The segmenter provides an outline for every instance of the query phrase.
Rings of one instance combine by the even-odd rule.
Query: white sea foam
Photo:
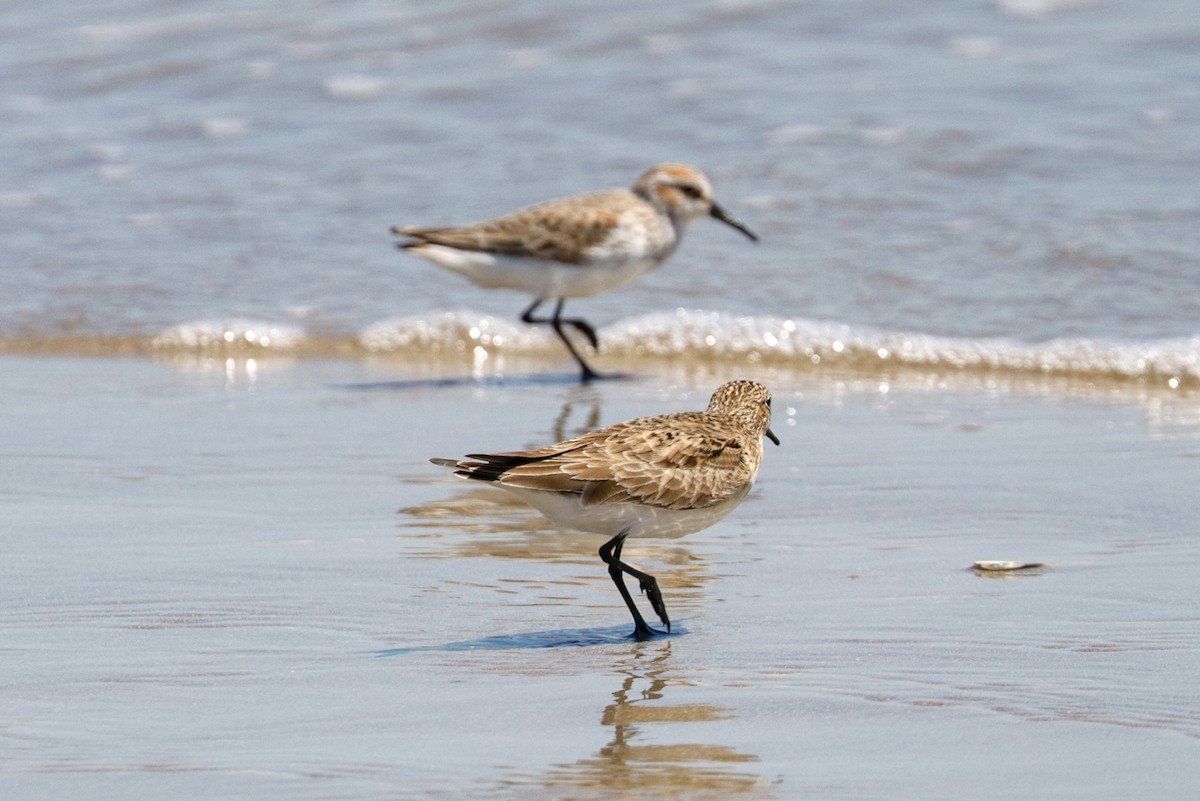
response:
[[[478,347],[515,353],[542,351],[552,345],[552,335],[548,330],[501,320],[467,310],[453,310],[426,316],[389,319],[373,324],[361,332],[357,340],[363,348],[373,353],[393,353],[404,352],[412,354],[466,353],[470,349]]]
[[[217,139],[227,138],[241,135],[246,133],[249,127],[249,123],[245,118],[237,117],[215,117],[206,119],[201,122],[201,130],[206,137]]]
[[[779,369],[833,368],[866,372],[918,369],[936,372],[1000,372],[1033,376],[1064,376],[1098,381],[1137,380],[1171,389],[1200,386],[1200,337],[1139,342],[1064,339],[1032,344],[1004,338],[954,338],[907,332],[889,332],[831,322],[681,309],[619,321],[599,330],[602,358],[627,362],[668,359],[677,363],[758,365]],[[435,359],[482,352],[536,358],[561,347],[546,327],[531,327],[464,310],[417,317],[386,320],[366,328],[357,338],[361,347],[369,352]]]
[[[198,353],[215,352],[223,354],[270,351],[283,352],[296,349],[306,338],[301,329],[267,322],[235,319],[220,321],[196,321],[177,325],[157,335],[151,342],[155,349]]]
[[[1200,383],[1200,337],[1137,342],[1078,339],[1057,339],[1042,343],[1024,343],[1013,339],[941,337],[916,333],[878,331],[868,328],[812,320],[741,316],[679,309],[671,314],[656,314],[620,323],[601,334],[608,348],[655,356],[693,355],[779,364],[830,365],[860,368],[916,367],[943,370],[1009,371],[1036,374],[1086,376],[1115,379],[1145,379],[1172,387]]]
[[[1026,18],[1043,18],[1059,11],[1082,7],[1091,4],[1095,0],[999,0],[998,5],[1004,11],[1015,16]]]
[[[331,98],[341,100],[369,100],[382,96],[390,86],[386,80],[368,75],[336,75],[328,78],[324,81],[323,88],[326,95]]]

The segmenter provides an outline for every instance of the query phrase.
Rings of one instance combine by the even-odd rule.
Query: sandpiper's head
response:
[[[726,212],[714,201],[711,183],[703,173],[687,165],[670,163],[656,166],[644,173],[634,185],[633,191],[667,214],[679,228],[702,216],[710,216],[735,228],[752,240],[757,241],[757,236],[741,222]]]
[[[745,426],[747,430],[760,432],[778,446],[780,441],[770,428],[771,416],[771,395],[767,387],[755,381],[742,379],[728,382],[719,387],[713,394],[707,412],[731,416]]]

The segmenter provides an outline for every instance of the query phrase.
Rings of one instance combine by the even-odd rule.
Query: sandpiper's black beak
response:
[[[779,439],[769,427],[765,430],[765,436],[773,442],[777,447],[781,444]]]
[[[758,237],[751,231],[739,220],[728,213],[714,202],[711,207],[710,216],[727,224],[741,232],[746,236],[753,241],[758,241]]]

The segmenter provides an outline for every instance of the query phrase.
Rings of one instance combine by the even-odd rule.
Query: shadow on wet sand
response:
[[[406,379],[387,381],[341,384],[333,385],[338,389],[353,391],[404,391],[424,389],[471,387],[509,387],[591,385],[598,382],[639,380],[644,377],[637,374],[619,372],[602,374],[587,382],[581,382],[579,373],[524,374],[520,375],[456,376]]]
[[[412,653],[435,652],[453,652],[483,650],[504,650],[594,646],[637,642],[633,636],[627,624],[615,627],[600,629],[567,629],[502,635],[442,644],[384,649],[373,652],[376,657],[391,657]],[[688,632],[677,624],[670,633],[660,632],[649,641],[654,641],[681,636]]]

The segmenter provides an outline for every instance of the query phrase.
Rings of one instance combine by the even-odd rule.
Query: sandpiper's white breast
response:
[[[629,536],[671,538],[680,537],[703,530],[720,521],[739,505],[749,491],[751,484],[746,485],[719,503],[693,509],[673,509],[633,502],[600,504],[584,508],[579,494],[549,492],[498,484],[536,509],[557,525],[570,529],[613,536],[629,527]]]

